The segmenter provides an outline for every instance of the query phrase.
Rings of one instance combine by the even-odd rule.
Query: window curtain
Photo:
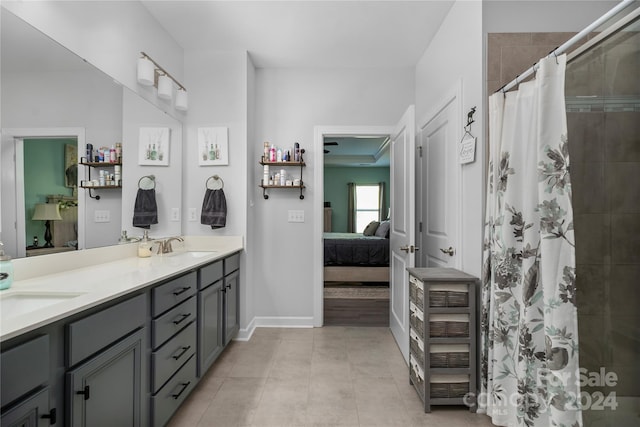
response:
[[[380,182],[378,183],[379,191],[379,220],[382,221],[386,219],[387,219],[387,208],[385,198],[385,182]]]
[[[357,206],[356,193],[356,183],[348,183],[348,197],[347,206],[348,210],[347,215],[347,232],[351,233],[355,233],[356,227],[356,210]]]
[[[485,224],[485,240],[483,258],[481,329],[481,392],[477,399],[479,412],[486,412],[497,426],[558,426],[575,427],[582,426],[582,416],[579,406],[579,362],[575,278],[575,254],[564,93],[565,56],[542,59],[535,80],[520,84],[518,92],[498,93],[489,97],[490,131],[490,158]]]

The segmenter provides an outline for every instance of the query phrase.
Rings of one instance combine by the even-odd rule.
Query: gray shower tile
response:
[[[604,125],[605,135],[604,134],[606,161],[613,162],[635,162],[640,161],[640,112],[611,112],[605,114],[605,121]]]
[[[640,214],[611,214],[611,239],[612,243],[611,254],[612,264],[640,264]]]
[[[572,188],[572,201],[575,214],[598,213],[603,213],[607,212],[608,200],[608,195],[605,189],[605,164],[601,162],[577,163],[572,162],[570,167]]]
[[[604,86],[605,62],[600,54],[595,52],[584,54],[580,60],[572,63],[568,64],[565,75],[565,95],[570,96],[591,96],[595,95],[600,96],[604,94]]]
[[[488,33],[488,43],[492,45],[501,46],[523,46],[531,44],[531,33]]]
[[[611,219],[609,214],[579,214],[574,216],[576,259],[576,264],[609,264],[611,261],[611,229],[610,225]]]
[[[606,95],[640,95],[640,79],[637,78],[640,73],[640,51],[638,51],[637,45],[626,43],[622,43],[611,47],[607,52],[605,56]]]
[[[640,265],[611,265],[611,271],[609,292],[610,298],[610,305],[615,311],[615,315],[634,315],[638,313],[638,309],[637,304],[640,299]],[[636,327],[640,329],[640,323],[636,323]]]
[[[487,80],[492,81],[496,81],[500,79],[501,57],[501,47],[496,44],[491,42],[490,38],[487,47]]]
[[[536,45],[550,46],[549,51],[562,44],[568,40],[576,34],[575,32],[542,32],[538,33],[531,33],[531,44]],[[573,46],[578,46],[585,42],[580,40],[579,44]]]
[[[638,357],[640,353],[640,342],[637,338],[640,334],[640,316],[636,313],[625,316],[619,315],[616,309],[611,319],[612,328],[611,332],[612,356],[612,366],[627,367],[631,367],[637,365]]]
[[[640,378],[640,366],[617,366],[613,365],[607,369],[616,373],[618,377],[618,383],[609,389],[611,391],[615,391],[618,396],[640,396],[640,381],[637,380]]]
[[[508,82],[524,71],[529,68],[537,61],[548,53],[548,49],[540,46],[506,46],[502,47],[501,58],[502,58],[501,81]],[[504,60],[508,57],[508,61]]]
[[[606,164],[605,170],[606,182],[606,189],[609,194],[611,213],[640,213],[640,173],[640,162],[612,162]]]
[[[603,315],[578,315],[579,346],[580,348],[579,359],[580,367],[588,370],[586,371],[597,371],[603,364],[605,360],[605,355],[606,339]]]
[[[577,306],[579,315],[602,315],[604,309],[606,289],[609,279],[609,271],[610,267],[602,264],[598,265],[578,264],[576,268]]]
[[[603,112],[593,112],[591,113],[567,113],[567,122],[570,160],[571,168],[575,163],[596,162],[600,162],[604,161],[604,114]]]

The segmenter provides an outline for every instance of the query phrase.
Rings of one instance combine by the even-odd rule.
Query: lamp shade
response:
[[[151,86],[154,84],[155,76],[155,67],[152,61],[145,57],[143,57],[138,59],[137,70],[137,79],[140,84],[147,86]]]
[[[59,207],[57,203],[42,203],[35,205],[34,216],[33,214],[32,220],[62,220],[62,217],[60,216]]]
[[[166,75],[161,75],[158,79],[158,97],[169,100],[172,98],[173,86],[171,78]]]
[[[186,111],[188,108],[188,95],[186,90],[182,88],[178,90],[176,94],[175,107],[177,110]]]

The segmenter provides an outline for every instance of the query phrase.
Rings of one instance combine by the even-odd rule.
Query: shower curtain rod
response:
[[[633,3],[636,0],[623,0],[613,8],[589,25],[566,42],[549,53],[546,57],[557,56],[564,53],[577,42],[586,36],[613,16]],[[537,61],[534,65],[519,75],[514,79],[497,90],[496,93],[501,91],[505,93],[519,84],[520,82],[528,77],[536,71],[538,63]]]

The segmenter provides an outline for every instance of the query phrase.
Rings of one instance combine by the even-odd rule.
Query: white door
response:
[[[459,96],[456,94],[448,99],[440,109],[420,126],[418,137],[419,144],[422,148],[421,166],[420,219],[419,244],[420,248],[418,264],[421,267],[459,267],[458,245],[460,216],[459,212],[460,178],[460,165],[458,159],[458,148],[460,131],[459,106]]]
[[[414,238],[415,234],[415,161],[414,157],[415,147],[415,111],[414,106],[410,106],[396,127],[391,139],[391,165],[390,172],[391,190],[390,194],[391,202],[390,259],[391,274],[390,293],[390,327],[393,335],[406,361],[408,362],[409,343],[408,284],[408,273],[406,269],[415,266]]]

